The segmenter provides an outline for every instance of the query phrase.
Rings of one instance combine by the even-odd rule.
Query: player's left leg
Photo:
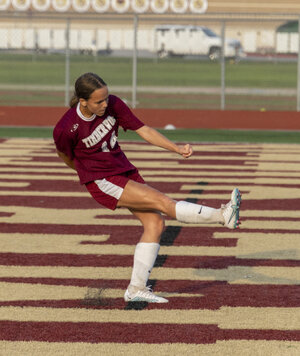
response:
[[[202,224],[205,223],[219,223],[229,228],[234,229],[239,226],[239,211],[241,199],[241,194],[237,188],[234,189],[232,193],[230,202],[219,209],[209,207],[184,201],[176,201],[159,191],[145,184],[143,184],[130,180],[129,180],[124,188],[117,204],[118,207],[125,207],[137,210],[150,210],[159,211],[181,222],[188,223]]]
[[[167,299],[155,295],[147,284],[148,280],[156,259],[160,248],[159,241],[164,228],[164,220],[160,213],[151,211],[140,211],[133,209],[129,209],[142,223],[144,230],[139,242],[136,246],[134,257],[134,261],[131,279],[124,296],[125,301],[142,301],[158,303],[164,303],[168,302]]]
[[[129,180],[124,188],[123,192],[117,204],[118,207],[125,207],[137,210],[152,210],[162,212],[170,217],[186,223],[223,223],[224,220],[220,209],[216,209],[205,206],[194,204],[184,201],[180,201],[178,202],[172,199],[163,193],[155,189],[148,185],[139,183],[132,180]]]

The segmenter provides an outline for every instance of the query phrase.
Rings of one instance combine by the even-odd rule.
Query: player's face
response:
[[[108,89],[106,86],[101,88],[97,89],[93,92],[88,100],[80,99],[80,108],[82,112],[85,116],[89,117],[95,114],[99,116],[103,116],[107,107],[108,103],[108,98],[109,96]]]

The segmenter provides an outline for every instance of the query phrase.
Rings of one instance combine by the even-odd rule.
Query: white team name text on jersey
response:
[[[116,121],[115,117],[108,116],[101,124],[97,126],[97,127],[93,132],[92,134],[82,140],[82,141],[86,146],[88,148],[93,146],[100,142],[103,137],[112,129]]]

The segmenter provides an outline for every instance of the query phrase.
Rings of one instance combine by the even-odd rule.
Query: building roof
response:
[[[299,22],[297,21],[289,21],[285,23],[284,24],[279,26],[276,31],[282,33],[298,33],[299,31]]]

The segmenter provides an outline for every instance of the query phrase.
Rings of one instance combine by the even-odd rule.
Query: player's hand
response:
[[[193,150],[190,144],[185,144],[187,145],[181,146],[179,148],[179,154],[183,156],[184,158],[188,158],[189,157],[193,154]]]

